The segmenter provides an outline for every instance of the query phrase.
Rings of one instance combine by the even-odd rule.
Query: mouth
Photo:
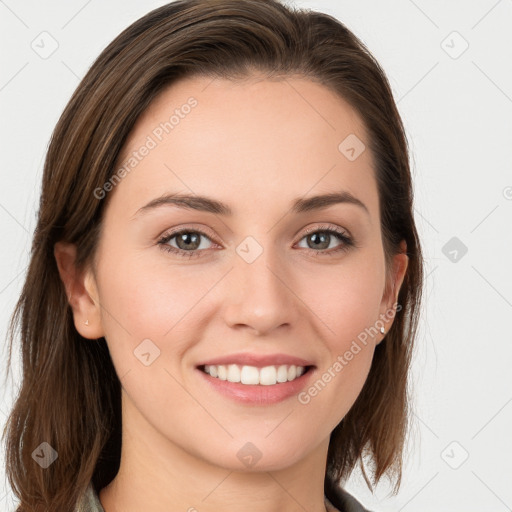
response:
[[[315,367],[312,365],[303,366],[291,364],[272,365],[261,367],[248,365],[230,364],[211,364],[209,365],[201,365],[197,368],[211,377],[219,380],[251,386],[270,386],[282,384],[295,381],[305,374],[311,371]]]
[[[245,353],[218,356],[212,359],[201,361],[195,368],[201,382],[207,385],[203,392],[208,393],[212,391],[233,401],[252,406],[264,406],[278,403],[292,398],[304,389],[315,377],[317,367],[312,360],[304,359],[291,354],[279,353],[267,354]]]

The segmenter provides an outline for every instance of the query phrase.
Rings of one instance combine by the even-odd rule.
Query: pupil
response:
[[[184,242],[185,245],[190,245],[192,242],[192,244],[197,243],[197,238],[199,237],[195,234],[187,233],[183,233],[179,238],[180,241]],[[190,239],[194,239],[195,237],[195,241]]]
[[[310,236],[313,240],[314,247],[317,248],[322,244],[322,248],[328,247],[328,241],[326,246],[325,246],[328,235],[325,233],[316,233]]]

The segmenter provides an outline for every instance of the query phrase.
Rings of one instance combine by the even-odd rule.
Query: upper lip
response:
[[[223,365],[234,364],[258,367],[286,365],[307,366],[313,366],[312,362],[298,357],[280,353],[264,355],[260,355],[247,353],[237,353],[218,357],[202,362],[197,366],[210,365]]]

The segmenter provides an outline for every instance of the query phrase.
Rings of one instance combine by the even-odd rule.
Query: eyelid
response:
[[[322,231],[328,231],[332,230],[345,236],[348,238],[353,239],[353,238],[349,230],[336,225],[327,223],[328,224],[323,224],[310,227],[305,229],[301,234],[299,241],[305,236],[313,232]]]
[[[180,233],[188,231],[195,231],[208,237],[211,241],[221,245],[216,241],[216,237],[210,229],[206,227],[197,227],[193,224],[173,229],[167,230],[157,237],[158,241],[169,238]],[[323,223],[324,224],[311,226],[306,228],[300,232],[300,236],[295,243],[299,241],[310,233],[319,231],[332,230],[344,235],[352,239],[353,238],[349,230],[336,225],[335,224]]]
[[[212,235],[210,229],[206,227],[195,228],[193,224],[177,228],[168,230],[158,237],[157,245],[161,246],[162,249],[188,258],[199,257],[202,253],[210,251],[206,249],[186,251],[167,245],[170,240],[182,233],[189,232],[194,232],[209,239],[214,245],[223,246],[216,241],[216,236]],[[334,224],[328,224],[324,223],[320,225],[311,226],[302,231],[300,236],[294,245],[310,234],[318,232],[330,232],[339,235],[338,240],[343,243],[339,248],[326,251],[320,251],[308,250],[317,256],[327,256],[340,251],[346,251],[350,247],[359,247],[349,230]]]
[[[162,234],[157,237],[158,241],[171,238],[183,232],[196,232],[210,239],[210,240],[218,245],[221,245],[216,240],[217,238],[213,231],[208,228],[204,226],[196,227],[200,225],[189,224],[182,227],[172,228],[163,232]]]

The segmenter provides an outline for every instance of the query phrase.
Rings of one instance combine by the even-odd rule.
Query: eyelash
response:
[[[338,253],[347,251],[352,247],[357,247],[353,238],[348,235],[345,231],[338,227],[320,226],[321,227],[308,228],[303,234],[299,241],[313,233],[325,233],[333,235],[342,243],[339,247],[333,249],[317,251],[312,249],[307,249],[308,252],[312,252],[315,257],[331,256]],[[207,238],[212,241],[210,236],[198,229],[182,229],[164,235],[158,240],[158,244],[162,250],[185,257],[192,258],[200,256],[204,249],[198,251],[198,249],[187,251],[170,246],[168,242],[179,235],[186,233],[191,233],[198,234]]]

